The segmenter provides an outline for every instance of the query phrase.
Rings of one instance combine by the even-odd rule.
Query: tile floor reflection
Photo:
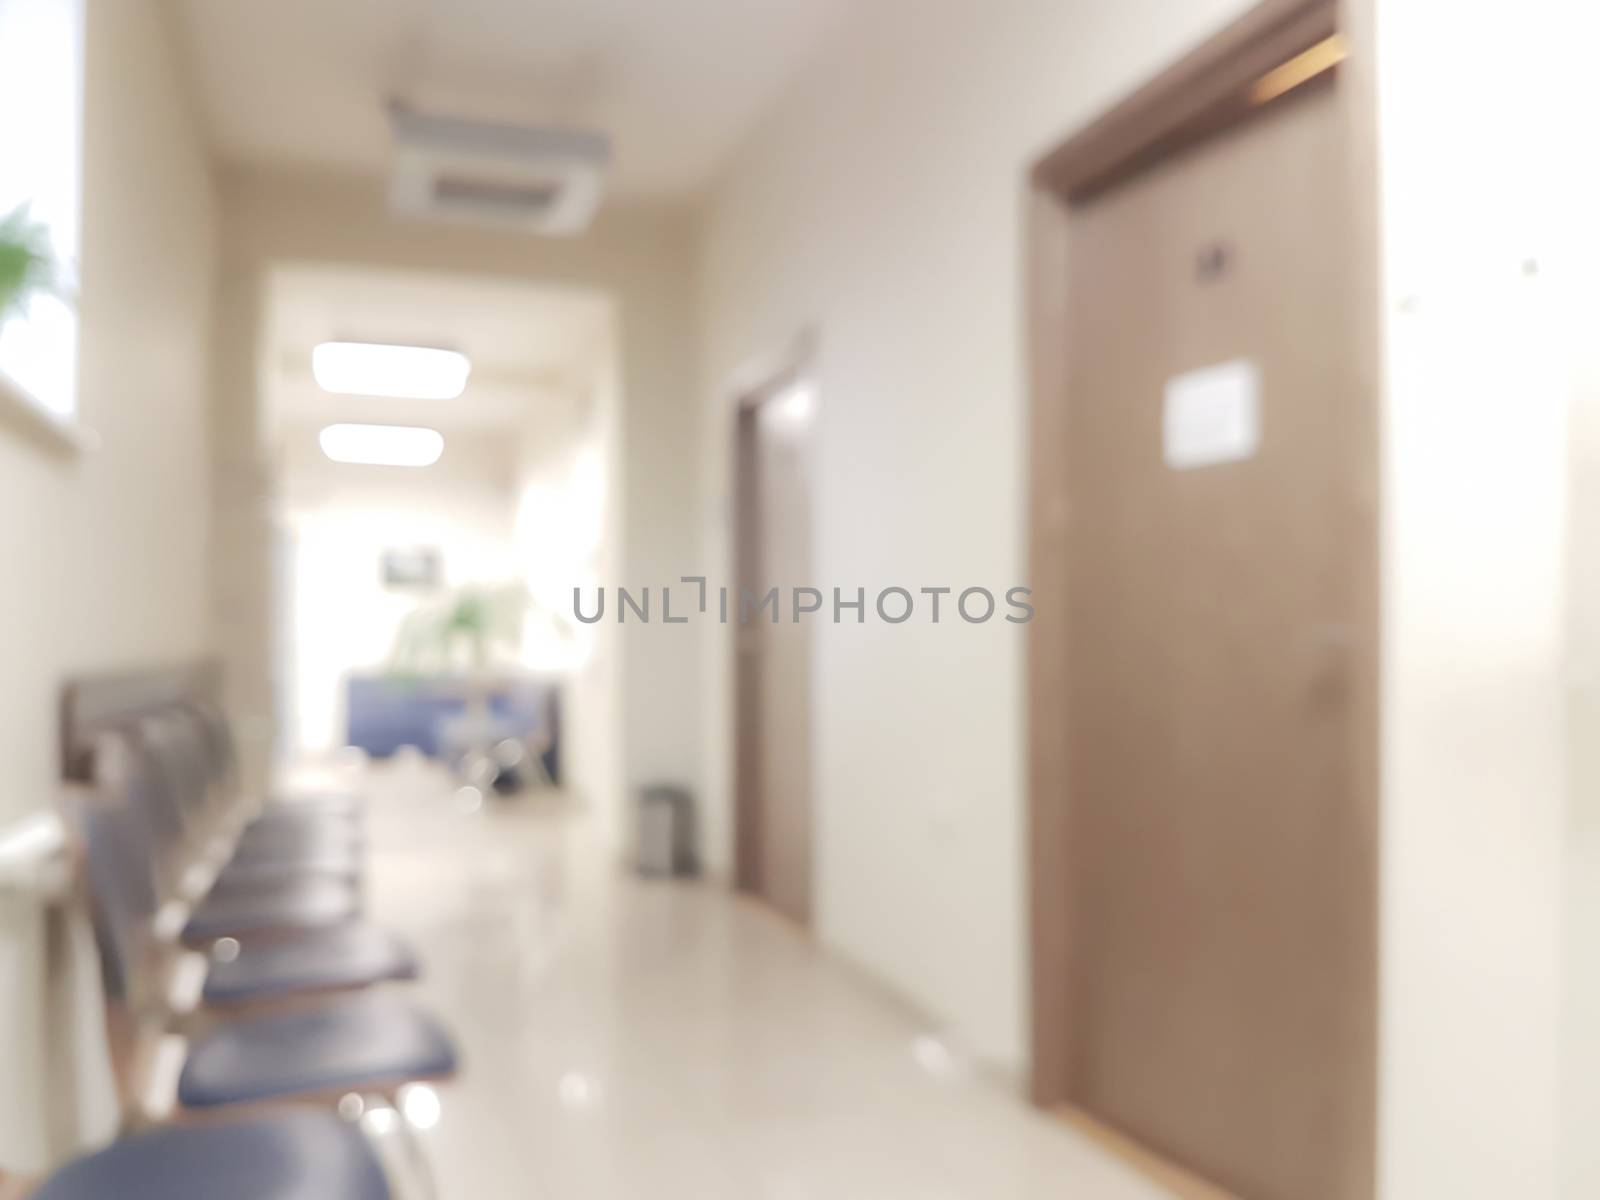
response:
[[[555,797],[463,804],[453,783],[431,767],[406,762],[340,769],[370,793],[370,907],[375,918],[413,937],[427,969],[417,993],[447,1017],[461,1042],[465,1074],[440,1090],[443,1110],[426,1138],[443,1200],[1154,1200],[1167,1195],[1073,1132],[1033,1112],[910,1013],[814,946],[784,921],[716,886],[639,881],[616,867],[588,820]]]

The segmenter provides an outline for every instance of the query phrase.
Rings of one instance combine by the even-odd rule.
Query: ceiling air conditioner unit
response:
[[[530,233],[556,236],[580,234],[588,227],[599,204],[610,153],[609,140],[596,134],[424,115],[397,107],[389,112],[395,145],[391,199],[395,211],[407,215],[510,228]]]

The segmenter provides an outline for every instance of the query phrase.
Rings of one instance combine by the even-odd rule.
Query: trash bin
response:
[[[693,875],[696,870],[693,800],[685,789],[670,785],[650,785],[639,792],[635,838],[636,869],[644,876],[667,877]]]

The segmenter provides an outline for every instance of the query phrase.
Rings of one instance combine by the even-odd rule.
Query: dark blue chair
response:
[[[238,790],[237,755],[230,723],[220,707],[204,699],[190,697],[180,708],[199,725],[213,777],[229,790]],[[262,806],[262,816],[282,809],[299,813],[309,812],[359,818],[364,807],[358,794],[336,792],[320,792],[290,796],[270,795]]]
[[[458,1063],[452,1041],[440,1026],[415,1007],[385,993],[365,993],[347,999],[266,1016],[226,1021],[192,1043],[178,1083],[178,1100],[186,1109],[203,1109],[296,1096],[338,1096],[351,1091],[394,1090],[410,1082],[444,1078],[454,1074]]]
[[[210,1006],[246,1005],[306,992],[350,990],[383,981],[416,979],[420,968],[414,952],[402,939],[379,926],[364,922],[349,922],[266,942],[246,942],[228,946],[224,954],[213,954],[202,992],[202,1000]]]
[[[193,911],[181,934],[185,946],[203,947],[223,938],[243,939],[287,934],[351,922],[361,914],[359,889],[348,879],[312,876],[277,880],[256,886],[239,885],[212,892]]]
[[[402,939],[371,923],[350,919],[353,889],[361,877],[360,810],[342,795],[311,795],[270,808],[246,828],[227,867],[219,873],[206,900],[185,928],[184,940],[195,946],[230,938],[226,955],[213,954],[200,997],[212,1007],[246,1005],[305,992],[352,990],[382,981],[415,979],[419,973],[416,956]],[[208,714],[204,706],[191,709],[190,737],[176,748],[199,751],[205,774],[225,790],[231,782],[231,738],[219,711]],[[269,938],[242,936],[265,930],[293,930],[292,936]]]
[[[359,988],[391,980],[416,978],[418,971],[416,956],[398,937],[363,922],[330,923],[268,940],[240,938],[227,955],[213,955],[202,991],[202,1000],[233,1005],[303,993]],[[114,996],[142,1004],[151,1003],[150,997],[129,994],[141,984],[141,968],[160,950],[154,943],[153,925],[161,903],[150,864],[152,853],[150,832],[141,811],[128,801],[87,803],[77,815],[82,834],[106,981]],[[200,927],[197,913],[186,932],[238,927],[246,922],[241,919]]]
[[[292,856],[234,857],[217,875],[211,889],[212,894],[225,894],[232,891],[256,889],[277,884],[287,878],[311,875],[341,879],[355,885],[360,883],[364,873],[361,853],[351,850],[329,850],[314,849]]]
[[[447,757],[439,735],[451,719],[466,712],[468,705],[458,680],[428,677],[402,678],[389,675],[354,674],[347,679],[347,745],[358,747],[374,758],[387,758],[406,746],[413,746],[432,759]],[[541,756],[545,773],[552,782],[561,782],[559,691],[545,680],[509,678],[496,683],[489,693],[489,713],[507,727],[508,735],[544,744]]]
[[[365,842],[358,823],[348,816],[334,816],[318,820],[304,820],[276,812],[248,824],[233,844],[231,857],[218,874],[214,886],[221,891],[237,885],[254,886],[307,875],[334,876],[358,883],[362,876]]]
[[[355,675],[347,681],[347,744],[360,748],[374,758],[388,758],[406,746],[413,746],[429,757],[438,757],[437,731],[443,719],[467,711],[466,699],[458,692],[441,689],[428,680]]]
[[[329,857],[361,854],[365,846],[364,834],[348,818],[296,819],[292,815],[275,813],[271,818],[262,818],[245,827],[237,838],[233,861],[291,861],[297,857]]]
[[[390,1090],[412,1081],[447,1077],[456,1071],[456,1053],[450,1038],[429,1014],[393,994],[371,993],[272,1015],[223,1020],[191,1039],[177,1097],[185,1107],[203,1108],[287,1098],[324,1098],[354,1091]],[[158,946],[150,932],[156,892],[147,861],[140,859],[149,842],[140,811],[130,803],[88,803],[77,816],[84,838],[90,886],[108,990],[114,1000],[135,1011],[148,1011],[159,1004]],[[298,973],[313,991],[326,977],[327,946],[299,960],[284,950],[284,970]],[[263,970],[258,980],[270,979],[275,997],[286,991],[286,982]]]
[[[32,1200],[377,1200],[392,1200],[392,1193],[377,1155],[357,1127],[328,1113],[289,1112],[243,1121],[165,1128],[126,1137],[102,1151],[85,1156],[56,1171],[32,1196]]]
[[[275,819],[249,826],[236,842],[231,861],[216,876],[183,932],[184,943],[198,947],[221,938],[243,938],[349,922],[360,914],[361,839],[353,821],[340,815],[314,821]],[[134,762],[127,793],[132,804],[140,808],[154,836],[151,856],[175,891],[185,869],[221,835],[226,823],[212,817],[209,794],[219,781],[212,780],[200,725],[180,713],[164,713],[142,719],[129,736]]]
[[[233,764],[230,735],[220,713],[209,719],[203,706],[183,705],[138,720],[134,732],[140,751],[159,786],[164,812],[153,815],[153,824],[165,833],[179,831],[189,851],[203,847],[220,836],[232,840],[233,861],[223,866],[218,879],[225,884],[239,882],[242,876],[257,886],[273,875],[336,874],[349,879],[359,878],[363,844],[360,806],[350,797],[323,795],[279,803],[254,814],[243,814]],[[240,817],[246,815],[251,819],[240,828]]]

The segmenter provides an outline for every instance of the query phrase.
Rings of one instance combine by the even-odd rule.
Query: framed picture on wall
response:
[[[381,577],[384,586],[391,589],[408,590],[436,590],[442,583],[442,554],[438,547],[389,548],[381,555]]]

